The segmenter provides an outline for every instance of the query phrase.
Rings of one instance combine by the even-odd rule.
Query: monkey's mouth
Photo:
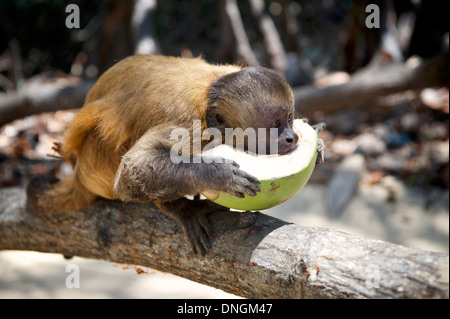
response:
[[[271,152],[270,149],[266,150],[266,156],[282,156],[290,153],[296,150],[300,144],[300,142],[302,138],[302,134],[300,131],[299,127],[294,126],[293,128],[298,137],[296,141],[296,142],[289,146],[284,149],[277,148],[276,152]],[[278,143],[278,140],[275,142]]]
[[[276,154],[270,154],[268,155],[280,156],[288,154],[294,151],[298,148],[299,142],[299,140],[295,145],[286,151],[283,152],[281,151]],[[300,138],[299,139],[300,141]]]
[[[248,152],[228,144],[222,144],[204,152],[203,155],[214,156],[235,161],[240,165],[242,169],[251,173],[260,180],[268,179],[276,177],[281,177],[290,175],[294,170],[306,167],[317,154],[317,145],[318,137],[316,132],[311,126],[300,119],[294,120],[294,128],[299,137],[295,147],[283,154],[279,153],[275,154],[257,154],[253,152]]]
[[[260,182],[259,186],[261,190],[256,196],[245,196],[245,198],[238,198],[229,194],[208,190],[202,193],[208,198],[223,206],[241,210],[257,210],[266,209],[282,203],[286,201],[300,191],[306,183],[311,175],[315,165],[317,157],[318,137],[316,131],[310,126],[302,120],[295,120],[294,123],[295,130],[299,136],[297,145],[284,154],[272,154],[266,155],[250,154],[241,150],[237,150],[225,144],[220,145],[208,151],[207,156],[214,156],[236,162],[240,167],[240,169],[257,178]]]
[[[277,147],[275,151],[272,151],[270,147],[266,147],[261,150],[259,148],[257,152],[256,152],[249,150],[247,146],[243,149],[247,154],[255,156],[275,157],[280,156],[286,155],[296,150],[300,144],[300,140],[301,136],[299,134],[299,138],[297,142],[292,146],[291,146],[285,150],[279,150]],[[239,150],[239,147],[235,147],[235,149]]]

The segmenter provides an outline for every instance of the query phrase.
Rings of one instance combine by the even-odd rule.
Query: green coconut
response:
[[[238,163],[241,169],[258,178],[260,182],[259,186],[261,190],[256,196],[249,196],[247,195],[243,198],[239,198],[226,193],[221,193],[210,191],[203,192],[204,196],[216,203],[223,206],[239,210],[264,210],[282,204],[294,196],[302,189],[309,179],[314,169],[317,157],[318,136],[315,130],[308,124],[299,119],[294,121],[294,127],[299,137],[297,148],[287,154],[281,155],[257,155],[234,149],[226,145],[220,145],[206,152],[210,155],[232,160]]]

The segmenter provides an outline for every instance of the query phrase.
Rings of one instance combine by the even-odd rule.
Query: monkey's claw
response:
[[[226,192],[227,192],[239,198],[243,198],[246,194],[250,196],[256,196],[256,193],[260,191],[258,184],[261,182],[255,177],[249,174],[244,171],[239,169],[239,165],[233,161],[232,166],[232,175],[230,183],[227,183],[226,188]]]
[[[320,122],[320,123],[313,125],[312,124],[312,128],[317,132],[318,135],[325,127],[326,129],[326,124],[324,122]]]
[[[316,165],[322,164],[324,161],[324,157],[325,145],[322,139],[319,138],[318,142],[318,146],[317,150],[318,154],[316,161]]]
[[[211,248],[211,239],[214,237],[211,230],[212,227],[209,218],[211,212],[229,211],[229,209],[208,200],[194,200],[190,201],[186,201],[182,212],[183,217],[180,222],[182,228],[185,233],[195,255],[199,253],[203,256],[205,256]]]
[[[325,145],[323,140],[319,138],[318,143],[318,150],[317,148],[318,154],[316,162],[316,165],[322,164],[324,161],[324,155]],[[324,122],[320,122],[320,123],[313,125],[312,124],[312,128],[317,132],[318,135],[325,127],[326,129],[326,125]]]
[[[210,240],[213,237],[210,231],[210,226],[208,221],[204,213],[189,211],[191,212],[185,212],[185,218],[181,221],[181,225],[193,250],[194,254],[200,253],[204,257],[211,247]]]

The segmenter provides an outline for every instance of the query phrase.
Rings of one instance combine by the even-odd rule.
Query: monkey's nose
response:
[[[295,145],[297,143],[298,139],[299,138],[297,133],[293,132],[290,132],[288,136],[285,139],[286,143],[288,144]]]

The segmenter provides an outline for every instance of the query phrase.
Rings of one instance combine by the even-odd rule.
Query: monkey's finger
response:
[[[258,179],[252,175],[249,174],[242,170],[236,170],[235,169],[234,174],[242,178],[244,178],[254,184],[260,184],[260,183],[259,179]]]
[[[199,228],[199,240],[201,244],[205,249],[208,252],[211,247],[211,243],[209,239],[213,237],[210,231],[210,229],[207,218],[205,217],[201,219],[200,219],[198,224]]]
[[[194,255],[197,255],[197,251],[196,246],[194,239],[189,236],[187,236],[189,243],[193,251]]]
[[[243,177],[238,177],[237,180],[238,180],[240,185],[241,185],[246,189],[250,190],[254,192],[259,192],[260,190],[259,186],[260,182],[258,179],[250,175],[247,175]]]
[[[204,220],[201,221],[200,225],[202,228],[202,229],[206,236],[208,246],[210,247],[210,238],[214,238],[213,237],[211,230],[209,216],[207,215],[206,214]]]
[[[256,193],[260,191],[260,189],[258,185],[256,184],[250,183],[244,179],[243,178],[237,186],[238,190],[239,190],[242,192],[251,196],[256,196]]]
[[[238,178],[236,186],[235,187],[237,191],[237,193],[244,194],[246,194],[250,196],[256,196],[256,193],[260,191],[260,188],[255,184],[249,183],[244,179],[239,180]],[[241,198],[244,196],[240,197],[239,196],[237,197]]]
[[[198,238],[198,245],[200,248],[200,249],[202,256],[205,256],[208,251],[209,251],[211,247],[209,239],[206,235]]]
[[[211,247],[210,240],[212,236],[209,230],[209,225],[204,213],[199,212],[195,214],[196,218],[194,218],[185,224],[185,230],[190,230],[185,232],[196,256],[199,252],[204,257]]]
[[[188,240],[191,247],[195,255],[198,255],[199,252],[202,256],[205,256],[207,251],[207,246],[209,250],[209,243],[203,239],[197,234],[197,235],[192,236],[188,236]]]
[[[250,196],[252,196],[252,197],[257,195],[257,191],[258,192],[261,190],[258,188],[255,190],[248,188],[247,188],[245,193]]]
[[[317,134],[321,132],[326,126],[327,125],[323,122],[320,122],[320,123],[313,125],[312,124],[312,128],[317,132]]]
[[[239,192],[234,192],[234,196],[240,198],[244,198],[245,196],[243,193]]]
[[[318,153],[318,155],[316,161],[316,165],[319,165],[323,163],[324,161],[325,145],[322,139],[319,138],[317,151]]]
[[[230,163],[238,169],[240,168],[240,166],[237,162],[233,161]]]
[[[319,152],[320,152],[324,151],[326,147],[325,148],[325,144],[324,142],[320,137],[318,140],[318,146],[317,148]]]
[[[197,238],[197,240],[196,244],[200,251],[200,254],[203,256],[205,256],[207,252],[207,251],[206,247],[205,247],[200,239],[201,238]]]
[[[195,235],[193,236],[195,239],[195,244],[196,250],[199,250],[202,256],[205,256],[207,252],[211,247],[210,240],[208,234],[208,232],[205,227],[204,227],[199,223],[197,223],[195,227]]]
[[[183,223],[182,227],[185,234],[192,249],[194,254],[198,255],[199,250],[204,256],[203,251],[196,249],[201,247],[198,244],[198,231],[192,222],[193,221],[191,221]]]

